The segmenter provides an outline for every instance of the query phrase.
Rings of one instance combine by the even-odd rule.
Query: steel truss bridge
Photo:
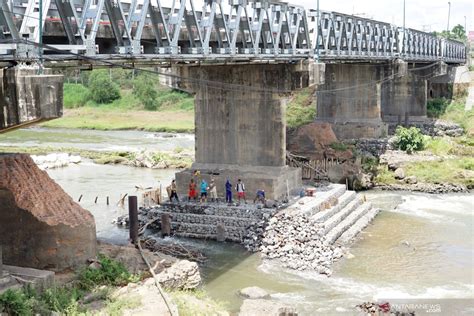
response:
[[[288,61],[314,58],[325,62],[338,61],[356,61],[365,62],[390,60],[401,58],[406,61],[419,62],[443,61],[447,63],[465,63],[467,48],[462,42],[438,38],[432,34],[410,29],[406,29],[387,23],[334,12],[320,11],[286,3],[262,0],[52,0],[38,0],[0,0],[0,61],[18,61],[44,56],[48,60],[73,60],[86,57],[107,60],[120,59],[176,61]],[[59,32],[47,34],[54,24],[59,24]],[[103,41],[107,36],[109,43]]]

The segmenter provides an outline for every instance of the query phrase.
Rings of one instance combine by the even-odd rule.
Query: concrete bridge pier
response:
[[[24,126],[42,121],[53,119],[62,116],[63,102],[63,75],[54,75],[50,69],[44,69],[40,75],[37,67],[20,65],[10,68],[4,69],[0,69],[0,132]]]
[[[296,65],[282,64],[255,64],[188,67],[181,67],[179,70],[184,78],[190,78],[193,80],[183,83],[189,86],[196,92],[195,115],[196,161],[190,169],[175,174],[180,195],[187,195],[188,185],[194,171],[199,170],[201,176],[194,177],[195,180],[215,178],[219,196],[225,196],[225,179],[230,179],[234,188],[239,177],[245,183],[248,199],[253,199],[257,189],[264,189],[268,199],[280,199],[301,186],[301,170],[286,166],[286,131],[285,110],[290,91],[307,86],[319,80],[320,72],[324,66],[311,63],[301,63]]]
[[[325,83],[319,86],[316,93],[317,105],[317,120],[320,121],[331,123],[334,131],[338,139],[364,138],[377,138],[387,133],[387,128],[382,119],[382,89],[380,81],[386,74],[389,70],[387,66],[382,64],[360,63],[355,64],[349,63],[339,63],[335,64],[326,64],[325,79]]]

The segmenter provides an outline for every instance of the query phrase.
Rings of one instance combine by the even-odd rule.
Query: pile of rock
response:
[[[311,269],[328,276],[332,274],[331,266],[333,262],[337,260],[343,256],[343,251],[340,247],[331,245],[326,241],[322,226],[318,223],[314,222],[304,214],[290,214],[283,212],[277,214],[266,223],[260,223],[250,228],[249,234],[242,244],[250,251],[260,251],[263,258],[279,260],[283,267],[299,271]]]
[[[241,289],[238,294],[245,299],[244,300],[239,312],[239,316],[261,315],[278,316],[297,316],[298,314],[295,308],[291,306],[282,303],[278,301],[272,300],[270,294],[264,290],[256,286]]]
[[[77,164],[81,162],[81,157],[76,155],[71,155],[67,153],[53,153],[46,155],[31,155],[31,157],[35,163],[39,168],[43,170],[50,169],[65,167],[69,166],[71,164]]]
[[[464,135],[464,129],[460,125],[455,123],[438,120],[427,124],[422,124],[421,129],[423,134],[433,136],[443,136],[458,137]]]

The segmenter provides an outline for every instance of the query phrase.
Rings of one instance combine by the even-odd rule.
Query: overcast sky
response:
[[[345,0],[320,0],[320,10],[335,11],[350,14],[357,14],[364,13],[377,20],[396,24],[399,26],[403,26],[403,0],[359,0],[355,1]],[[445,30],[447,26],[448,12],[448,1],[442,0],[406,0],[406,26],[420,30],[424,28],[428,31],[438,31]],[[451,9],[450,30],[454,26],[458,24],[464,25],[464,16],[466,16],[467,30],[474,30],[474,0],[451,0]],[[302,5],[306,8],[312,8],[316,9],[317,0],[286,0],[285,2]]]

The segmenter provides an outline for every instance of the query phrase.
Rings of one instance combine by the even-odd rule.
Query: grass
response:
[[[66,110],[63,117],[58,119],[41,124],[43,127],[58,128],[72,128],[102,130],[142,130],[154,132],[194,132],[194,112],[190,111],[170,110],[153,112],[140,110],[129,110],[113,106],[93,107],[86,106],[81,108]]]
[[[314,88],[306,88],[297,92],[290,101],[287,106],[286,113],[287,126],[290,128],[296,128],[305,124],[313,122],[316,116],[316,107],[314,95]]]
[[[466,131],[467,135],[474,135],[474,109],[469,111],[465,111],[465,99],[458,99],[460,100],[455,100],[450,103],[446,110],[444,114],[439,117],[446,121],[450,121],[458,124]]]
[[[87,293],[101,291],[104,296],[98,295],[107,301],[106,311],[108,315],[120,315],[121,310],[127,308],[132,308],[137,305],[134,301],[127,301],[113,299],[107,296],[110,291],[104,291],[98,287],[123,286],[130,282],[137,282],[140,277],[130,274],[122,264],[104,256],[100,255],[99,258],[100,267],[97,269],[87,267],[80,271],[77,277],[77,281],[65,286],[54,286],[42,292],[39,292],[31,287],[27,286],[21,289],[15,290],[8,290],[0,295],[0,314],[27,316],[32,315],[48,315],[52,312],[56,312],[62,315],[92,315],[82,303],[82,300]]]
[[[174,303],[177,305],[179,314],[181,316],[200,316],[215,315],[219,315],[227,309],[226,303],[216,301],[209,298],[203,291],[199,290],[194,290],[192,291],[174,291],[170,293],[172,297]]]
[[[349,147],[345,144],[340,142],[333,142],[335,143],[331,143],[330,146],[333,149],[337,151],[344,151],[348,150]]]
[[[404,168],[407,175],[417,177],[418,181],[429,183],[445,183],[462,184],[471,189],[474,188],[474,157],[465,157],[458,159],[449,159],[442,161],[430,161],[411,163],[407,164]]]
[[[378,167],[377,174],[375,178],[375,182],[380,185],[388,185],[397,183],[397,181],[394,176],[394,172],[390,171],[386,165],[382,165]]]

